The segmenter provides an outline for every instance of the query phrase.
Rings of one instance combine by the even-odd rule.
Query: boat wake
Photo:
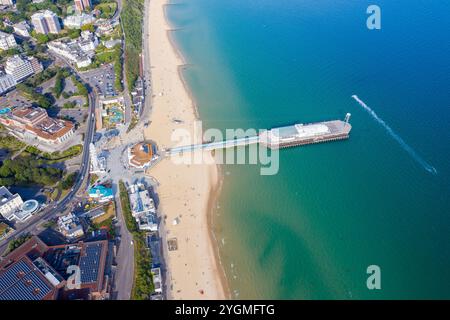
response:
[[[417,152],[404,141],[398,134],[394,132],[392,128],[388,125],[368,106],[361,100],[359,99],[357,95],[350,96],[356,101],[388,132],[393,139],[397,141],[404,150],[417,162],[426,170],[435,176],[437,174],[437,170],[433,166],[429,164],[419,156]]]

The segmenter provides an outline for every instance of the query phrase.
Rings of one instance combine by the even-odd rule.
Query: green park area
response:
[[[125,35],[126,44],[125,45],[125,67],[127,84],[129,88],[132,88],[139,74],[140,58],[140,54],[142,51],[142,31],[144,8],[144,0],[124,0],[123,7],[121,14],[121,19]]]
[[[62,191],[70,189],[76,180],[76,173],[67,174],[55,164],[63,162],[79,155],[82,153],[82,145],[75,145],[61,152],[57,151],[52,153],[44,152],[33,146],[29,146],[14,137],[1,133],[0,140],[0,149],[8,151],[9,157],[3,160],[0,164],[0,184],[8,187],[13,186],[56,186]]]
[[[117,3],[115,2],[103,2],[94,7],[96,8],[95,9],[100,11],[100,18],[107,19],[112,18],[114,15],[117,9]]]

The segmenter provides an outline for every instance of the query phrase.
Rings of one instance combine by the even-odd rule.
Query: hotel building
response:
[[[5,50],[7,50],[13,48],[17,46],[17,44],[13,35],[0,31],[0,49]]]
[[[39,12],[32,14],[31,19],[33,26],[37,33],[46,34],[52,33],[55,34],[59,33],[61,30],[61,26],[57,15],[51,11],[47,10]]]
[[[50,118],[44,108],[24,107],[22,108],[16,108],[10,112],[0,117],[0,123],[4,125],[8,130],[12,131],[15,135],[28,140],[37,140],[44,143],[52,145],[59,144],[67,141],[74,133],[74,126],[72,122],[60,119]]]
[[[108,245],[108,241],[82,242],[53,246],[48,246],[36,236],[33,237],[6,256],[0,262],[0,300],[54,300],[58,299],[65,300],[103,300],[109,298],[111,272]],[[80,273],[80,288],[73,289],[66,285],[71,274],[66,272],[68,265],[78,266]]]
[[[43,68],[40,62],[34,57],[23,57],[19,55],[15,55],[8,58],[6,62],[5,72],[13,77],[16,82],[18,83],[24,80],[28,77],[34,74],[41,72]]]
[[[6,187],[2,186],[1,188],[0,186],[0,213],[4,218],[8,217],[16,211],[20,209],[23,204],[23,200],[19,194],[15,194],[13,195]]]
[[[0,95],[6,92],[12,88],[17,84],[13,77],[10,75],[0,72]]]
[[[30,37],[29,30],[31,29],[26,21],[22,21],[13,25],[14,31],[17,35],[24,37]]]
[[[91,8],[91,1],[89,0],[74,0],[75,6],[75,10],[79,13],[86,11]]]
[[[0,3],[1,5],[10,6],[14,5],[15,1],[13,0],[0,0]]]

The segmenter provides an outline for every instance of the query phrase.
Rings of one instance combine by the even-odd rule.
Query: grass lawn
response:
[[[96,218],[92,220],[92,223],[96,225],[100,224],[107,220],[116,216],[116,214],[114,202],[109,203],[111,204],[105,205],[105,214]]]

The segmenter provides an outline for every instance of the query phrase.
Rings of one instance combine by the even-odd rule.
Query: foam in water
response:
[[[420,157],[415,150],[411,147],[396,133],[368,106],[361,100],[359,99],[357,95],[352,95],[352,98],[360,104],[379,124],[385,128],[387,132],[391,135],[411,157],[421,165],[424,169],[433,174],[437,174],[437,170]]]

